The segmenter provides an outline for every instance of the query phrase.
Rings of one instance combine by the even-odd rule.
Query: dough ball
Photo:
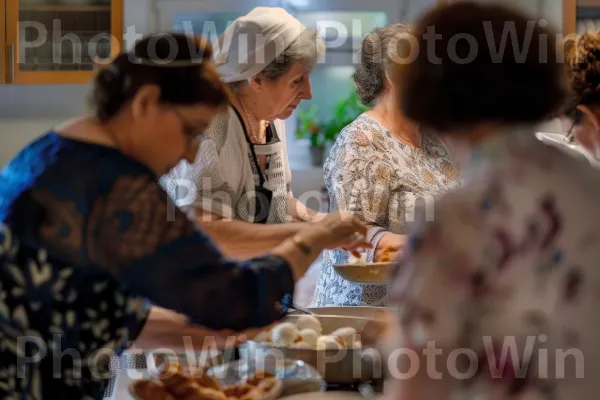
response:
[[[300,331],[301,340],[306,343],[307,343],[313,347],[311,348],[316,348],[317,342],[318,339],[320,335],[315,331],[311,329],[305,329]]]
[[[353,348],[354,343],[357,339],[357,333],[355,329],[348,327],[344,327],[346,328],[341,328],[334,331],[329,335],[338,337],[342,339],[346,348]]]
[[[284,347],[288,347],[295,343],[299,335],[298,327],[292,323],[281,323],[273,328],[272,333],[272,342],[277,346]]]
[[[344,342],[340,337],[334,336],[320,336],[317,341],[317,350],[340,350],[345,348]]]
[[[296,324],[299,330],[301,331],[306,329],[310,329],[320,334],[322,333],[322,327],[320,322],[315,316],[309,315],[303,315],[298,317]]]

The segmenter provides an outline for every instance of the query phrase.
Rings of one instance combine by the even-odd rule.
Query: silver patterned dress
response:
[[[324,168],[325,180],[330,202],[330,211],[342,210],[351,211],[370,225],[368,240],[375,247],[386,233],[404,234],[408,225],[414,220],[416,212],[421,209],[432,219],[433,213],[434,197],[460,185],[460,174],[443,142],[436,135],[423,135],[422,145],[420,149],[401,142],[373,117],[367,114],[363,114],[341,132],[326,161]],[[349,253],[343,250],[325,251],[321,274],[316,289],[312,305],[318,307],[335,305],[350,306],[369,305],[380,306],[385,304],[386,292],[385,285],[368,286],[355,284],[341,278],[331,266],[335,264],[348,262]],[[368,262],[373,260],[374,250],[369,250],[366,255]]]

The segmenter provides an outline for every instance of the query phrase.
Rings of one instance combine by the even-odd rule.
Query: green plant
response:
[[[334,110],[333,116],[324,123],[323,126],[325,141],[332,144],[336,139],[338,134],[348,125],[352,122],[362,113],[369,109],[369,108],[361,103],[355,90],[352,90],[350,94],[339,102],[336,106]]]
[[[296,134],[297,138],[302,139],[309,139],[310,141],[311,147],[320,147],[325,145],[324,138],[322,132],[322,128],[317,121],[317,106],[314,104],[307,109],[303,109],[299,111],[298,116],[299,125]]]
[[[296,134],[298,138],[303,139],[309,138],[311,147],[323,147],[334,142],[341,130],[352,122],[362,113],[369,108],[360,103],[358,96],[353,89],[350,94],[345,98],[339,101],[334,108],[332,117],[323,122],[319,122],[317,118],[317,106],[314,104],[307,109],[300,110],[298,114],[299,126]]]

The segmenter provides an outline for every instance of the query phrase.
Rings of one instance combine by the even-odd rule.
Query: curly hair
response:
[[[565,59],[566,73],[569,85],[569,91],[567,100],[564,109],[564,115],[571,118],[577,118],[577,105],[600,105],[600,32],[591,32],[582,34],[573,40],[568,40],[565,44]]]
[[[357,65],[352,77],[360,102],[367,106],[373,106],[378,97],[382,94],[385,88],[386,76],[386,71],[392,61],[392,57],[397,55],[398,47],[402,45],[401,40],[403,35],[410,32],[410,28],[402,24],[393,24],[382,28],[378,28],[366,35],[361,43],[360,52],[360,61]]]

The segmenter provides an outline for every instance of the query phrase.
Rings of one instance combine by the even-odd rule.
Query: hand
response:
[[[375,262],[387,262],[395,260],[406,244],[407,242],[407,236],[390,233],[387,233],[381,238],[375,251],[374,258]],[[385,256],[386,260],[382,260],[382,256]]]
[[[351,213],[343,212],[337,212],[330,214],[316,222],[311,223],[310,226],[303,235],[310,242],[318,244],[321,247],[327,249],[344,248],[356,255],[358,248],[369,248],[372,246],[364,240],[369,227],[356,218]]]

